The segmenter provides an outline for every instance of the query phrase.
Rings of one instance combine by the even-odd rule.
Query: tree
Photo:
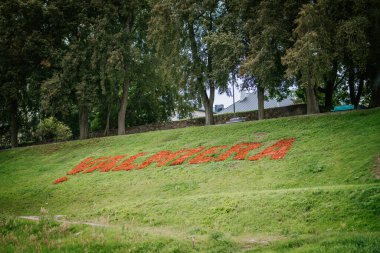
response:
[[[368,30],[369,31],[369,54],[367,68],[367,73],[369,78],[367,83],[369,89],[371,93],[371,100],[369,104],[370,107],[380,107],[380,46],[380,5],[379,1],[371,0],[367,9],[370,22]]]
[[[64,124],[53,117],[48,117],[50,118],[46,118],[39,123],[37,127],[36,132],[37,136],[41,138],[44,142],[49,141],[54,139],[56,141],[69,140],[72,136],[72,134],[70,128]]]
[[[312,3],[303,6],[298,19],[296,21],[297,26],[294,32],[297,39],[293,47],[287,50],[286,54],[283,58],[283,62],[287,65],[287,74],[289,78],[295,77],[299,77],[300,83],[305,90],[308,113],[319,113],[319,104],[317,98],[317,86],[322,82],[324,74],[328,72],[332,61],[333,56],[328,49],[332,48],[331,43],[331,37],[328,30],[331,26],[330,19],[324,19],[320,20],[321,12],[316,4]]]
[[[369,18],[367,14],[368,1],[356,1],[348,5],[350,3],[341,3],[339,7],[345,7],[346,11],[339,16],[337,16],[339,22],[336,28],[337,32],[337,52],[338,58],[344,67],[345,74],[349,90],[351,104],[357,108],[363,93],[364,85],[368,78],[367,72],[367,68],[369,52]]]
[[[43,1],[4,0],[0,4],[0,81],[1,85],[0,90],[0,102],[6,122],[9,125],[11,134],[11,143],[14,148],[18,145],[18,135],[20,128],[25,127],[29,121],[34,119],[39,109],[39,103],[40,99],[39,88],[40,82],[51,74],[50,52],[50,48],[59,42],[55,36],[56,22],[49,22],[54,12],[54,8],[52,8],[52,3]]]
[[[156,48],[161,57],[169,59],[165,62],[170,69],[178,65],[181,69],[176,74],[182,75],[182,88],[184,92],[193,95],[193,97],[202,103],[205,109],[206,119],[205,124],[210,125],[214,124],[213,115],[213,106],[216,89],[225,90],[227,86],[231,73],[236,67],[240,56],[241,40],[228,30],[222,20],[226,16],[227,10],[224,1],[194,1],[182,2],[171,0],[153,2],[153,14],[150,23],[150,40],[156,42]]]
[[[92,60],[99,70],[101,75],[100,79],[102,92],[106,97],[107,107],[111,109],[111,103],[116,100],[119,100],[118,119],[118,134],[125,134],[126,117],[126,113],[128,102],[129,92],[134,74],[134,67],[139,59],[140,54],[144,54],[146,37],[147,21],[150,12],[146,1],[109,2],[105,1],[97,1],[97,7],[101,12],[95,23],[95,27],[94,36],[98,42],[93,55]],[[108,113],[107,121],[109,121],[110,109]]]
[[[93,37],[93,32],[89,16],[82,18],[77,27],[77,32],[74,36],[65,38],[68,45],[67,49],[63,53],[62,59],[58,64],[58,69],[55,75],[43,83],[42,91],[44,96],[44,110],[53,113],[60,112],[64,114],[72,113],[72,104],[79,113],[79,121],[80,139],[84,139],[88,138],[89,130],[89,113],[97,98],[97,93],[98,87],[97,83],[98,79],[98,74],[95,70],[90,61],[93,49],[96,42]],[[85,10],[82,14],[86,14]]]
[[[97,82],[98,78],[98,74],[93,67],[90,61],[95,42],[94,39],[94,21],[97,15],[96,9],[92,8],[88,2],[59,1],[55,4],[58,21],[68,20],[60,28],[61,33],[55,34],[62,43],[56,47],[51,48],[52,67],[54,70],[54,75],[43,83],[41,90],[43,97],[42,104],[45,113],[49,114],[66,116],[78,112],[79,132],[80,139],[88,138],[89,130],[89,114],[97,99],[97,93],[98,87]]]
[[[295,77],[300,77],[301,84],[306,90],[306,94],[308,106],[308,112],[318,112],[317,91],[322,91],[324,94],[326,109],[330,109],[333,104],[333,95],[338,86],[347,82],[352,105],[357,106],[363,93],[364,84],[370,82],[369,69],[369,52],[371,45],[371,31],[368,26],[373,18],[368,12],[371,6],[371,0],[351,1],[342,1],[323,0],[304,5],[301,10],[298,18],[296,21],[297,26],[294,32],[296,37],[296,41],[293,47],[287,50],[287,54],[283,57],[283,61],[288,67],[287,72],[288,76]]]
[[[292,45],[292,31],[294,28],[294,21],[303,2],[301,1],[275,0],[264,0],[260,1],[242,1],[239,10],[245,12],[241,14],[245,24],[245,30],[247,46],[242,68],[242,72],[246,75],[254,77],[251,83],[256,87],[258,96],[258,119],[264,119],[264,102],[265,98],[264,94],[267,90],[271,96],[276,96],[281,98],[291,84],[284,76],[286,68],[281,61],[281,57],[283,57],[286,49]]]

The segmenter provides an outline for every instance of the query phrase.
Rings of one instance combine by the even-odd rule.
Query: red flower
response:
[[[202,151],[205,148],[203,147],[198,147],[198,148],[187,150],[185,150],[184,154],[183,154],[175,160],[169,164],[171,166],[183,164],[183,162],[187,160],[189,158],[197,153]]]
[[[234,158],[232,159],[237,160],[244,160],[247,155],[248,155],[249,151],[253,150],[261,146],[263,144],[259,143],[238,143],[230,148],[230,149],[215,159],[215,161],[224,161],[233,154],[235,154]]]
[[[174,158],[173,155],[173,153],[170,151],[163,150],[165,151],[161,151],[151,156],[142,163],[138,168],[139,169],[143,169],[150,165],[150,164],[155,163],[160,164],[165,163],[171,160],[172,159],[174,159],[177,154],[178,153],[174,153]]]
[[[212,155],[218,154],[220,149],[223,149],[228,147],[226,146],[216,146],[210,148],[189,161],[189,164],[196,164],[210,162],[214,160],[214,156],[213,158]]]
[[[283,159],[287,152],[288,152],[292,145],[295,140],[295,138],[289,138],[291,139],[287,139],[281,140],[269,147],[264,150],[260,153],[248,158],[248,160],[258,160],[263,158],[267,156],[270,156],[272,160]]]
[[[95,160],[96,165],[89,168],[82,173],[90,173],[94,171],[99,169],[102,172],[107,172],[111,170],[119,161],[126,157],[126,155],[119,155],[121,156],[106,157],[102,157]]]
[[[133,162],[138,158],[147,154],[143,152],[130,157],[123,162],[119,165],[113,168],[112,171],[114,171],[127,170],[125,171],[131,170],[137,167],[139,165],[134,164]]]
[[[60,178],[59,178],[54,181],[53,183],[56,184],[67,181],[69,179],[65,176]]]
[[[94,165],[95,161],[95,159],[91,157],[85,159],[71,170],[71,171],[67,173],[69,175],[73,175],[81,172],[93,165]]]

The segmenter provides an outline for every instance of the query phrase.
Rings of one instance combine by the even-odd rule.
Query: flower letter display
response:
[[[144,169],[150,166],[160,167],[165,166],[174,166],[184,164],[201,164],[205,163],[226,161],[230,156],[234,160],[242,160],[255,161],[267,158],[273,160],[283,159],[292,146],[295,140],[294,137],[277,141],[273,144],[261,150],[263,143],[255,142],[245,142],[236,144],[230,147],[229,146],[199,147],[192,149],[183,149],[176,151],[172,151],[162,150],[150,156],[144,152],[133,155],[123,155],[99,157],[98,158],[90,157],[86,158],[66,174],[68,175],[75,175],[81,173],[91,173],[97,170],[101,172],[124,171]],[[55,180],[53,183],[58,184],[67,181],[69,177],[65,176]],[[136,162],[137,158],[147,156],[143,162],[139,163]]]

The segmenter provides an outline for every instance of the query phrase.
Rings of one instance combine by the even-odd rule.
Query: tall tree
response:
[[[105,83],[116,88],[121,97],[115,98],[112,93],[106,94],[109,96],[108,103],[108,108],[114,99],[119,99],[118,118],[118,134],[125,134],[126,118],[126,113],[128,102],[128,96],[131,85],[134,70],[133,68],[142,52],[146,46],[146,36],[147,22],[150,12],[146,1],[139,1],[124,1],[119,2],[105,1],[97,1],[97,8],[102,11],[96,21],[95,28],[95,36],[98,42],[98,45],[94,52],[93,60],[98,65],[101,75],[101,83],[103,91]]]
[[[339,60],[344,67],[345,75],[347,78],[347,82],[349,90],[351,104],[357,107],[360,101],[364,87],[364,83],[368,81],[367,69],[369,50],[369,24],[370,22],[367,10],[369,6],[369,1],[355,1],[351,3],[342,2],[335,8],[344,8],[345,12],[336,15],[336,19],[338,19],[338,25],[336,26],[337,34],[336,36],[338,41],[336,50]]]
[[[333,55],[331,53],[331,37],[328,30],[331,26],[330,19],[320,19],[321,14],[315,3],[309,3],[311,4],[304,5],[296,22],[297,26],[294,32],[297,39],[293,47],[287,50],[286,56],[283,57],[283,61],[288,67],[287,71],[288,77],[298,77],[301,85],[305,90],[308,113],[319,113],[319,103],[317,97],[317,91],[318,85],[322,82],[324,74],[328,72],[331,64]]]
[[[227,9],[224,1],[191,1],[183,2],[171,0],[153,1],[153,14],[150,23],[150,37],[151,41],[156,41],[156,47],[161,56],[167,58],[168,67],[171,68],[177,64],[183,69],[179,73],[183,75],[182,82],[182,86],[189,94],[193,94],[195,98],[201,101],[205,109],[206,117],[205,125],[210,125],[214,124],[213,111],[213,106],[216,89],[226,89],[231,72],[235,69],[240,56],[239,49],[241,46],[241,40],[227,30],[223,22]]]
[[[75,3],[69,3],[64,7],[69,7],[68,10],[74,7],[80,7],[71,14],[63,13],[64,17],[67,15],[74,15],[73,21],[61,36],[65,46],[57,50],[56,54],[60,56],[55,63],[55,73],[51,78],[44,82],[42,87],[44,112],[53,113],[70,114],[74,108],[78,112],[79,134],[80,139],[84,139],[88,138],[89,132],[89,114],[97,98],[98,82],[98,74],[91,61],[92,53],[96,43],[94,36],[94,28],[93,24],[97,13],[85,2],[81,2],[79,6]]]
[[[39,109],[39,83],[50,74],[50,62],[49,58],[50,48],[61,42],[55,37],[55,31],[57,23],[49,21],[54,11],[51,2],[39,1],[5,0],[0,2],[0,84],[0,104],[7,123],[9,125],[11,134],[11,143],[14,148],[18,145],[18,135],[20,127],[23,127],[30,120],[30,115],[35,116]]]
[[[380,42],[380,2],[375,0],[370,1],[369,16],[371,21],[369,29],[370,33],[369,39],[370,45],[370,50],[368,62],[368,66],[369,84],[371,91],[371,96],[372,94],[370,105],[372,107],[380,107],[380,46],[379,48]]]
[[[283,62],[288,66],[287,72],[288,76],[300,76],[301,85],[306,89],[307,102],[309,107],[308,112],[318,112],[317,90],[324,92],[325,104],[326,109],[331,109],[333,101],[333,94],[337,87],[346,81],[349,89],[351,104],[357,106],[363,93],[364,84],[370,82],[369,69],[369,52],[371,45],[371,31],[368,26],[373,18],[368,11],[371,6],[371,0],[351,1],[347,1],[341,0],[337,1],[327,0],[323,0],[309,3],[303,6],[296,22],[297,26],[294,32],[296,37],[296,41],[294,45],[283,58]]]
[[[284,78],[285,68],[281,61],[281,57],[283,57],[286,49],[292,45],[292,31],[294,28],[294,21],[297,17],[298,11],[304,1],[274,0],[264,0],[260,1],[242,1],[241,11],[249,9],[249,12],[242,14],[246,24],[245,28],[247,36],[248,48],[245,55],[242,69],[243,73],[247,74],[255,77],[253,84],[256,86],[258,98],[259,119],[264,119],[264,92],[267,91],[272,96],[278,96],[280,100],[292,82]]]

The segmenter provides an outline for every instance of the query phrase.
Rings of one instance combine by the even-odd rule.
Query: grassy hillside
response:
[[[380,181],[376,177],[380,169],[380,109],[353,112],[294,117],[236,124],[189,128],[113,137],[20,148],[0,152],[0,246],[9,251],[83,251],[158,252],[238,252],[242,251],[285,252],[380,252]],[[277,141],[286,138],[296,138],[292,147],[283,159],[272,160],[267,157],[257,161],[227,159],[223,162],[216,162],[158,167],[154,165],[142,170],[82,173],[68,177],[69,181],[58,184],[51,183],[56,179],[63,176],[84,159],[88,157],[112,156],[145,152],[151,155],[162,150],[178,150],[185,148],[207,147],[225,145],[231,146],[241,142],[261,142],[265,145],[249,154],[256,154]],[[110,225],[96,228],[84,225],[61,225],[48,218],[56,214],[65,215],[72,221],[91,221]],[[21,220],[15,217],[22,215],[40,215],[41,209],[49,211],[44,220],[39,223]],[[146,156],[138,158],[137,163],[146,160]]]

